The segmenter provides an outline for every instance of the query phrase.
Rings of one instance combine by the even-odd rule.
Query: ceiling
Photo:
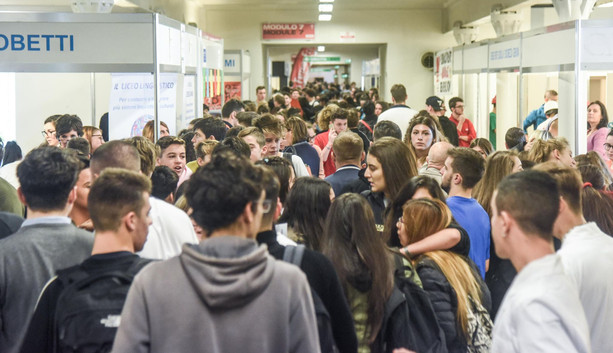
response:
[[[341,10],[405,9],[442,9],[455,0],[334,0],[334,11]],[[279,10],[316,9],[320,1],[316,0],[189,0],[189,2],[195,3],[207,9],[229,9],[249,7],[255,7],[261,9],[268,9],[273,8]]]

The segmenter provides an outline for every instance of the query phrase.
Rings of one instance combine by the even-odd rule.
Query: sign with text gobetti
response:
[[[111,81],[111,90],[109,112],[109,136],[110,140],[142,135],[143,128],[148,121],[154,119],[154,102],[153,75],[148,73],[142,74],[113,74]],[[171,135],[176,135],[176,114],[177,74],[171,73],[161,73],[159,81],[158,102],[158,113],[159,119],[167,124]]]
[[[434,87],[435,95],[439,96],[447,95],[451,93],[452,80],[452,49],[448,49],[436,53],[435,57],[434,70]]]
[[[312,23],[264,23],[262,26],[262,40],[276,40],[299,39],[315,39],[315,25]]]
[[[0,65],[7,63],[39,64],[48,63],[77,64],[153,64],[153,39],[145,40],[152,37],[152,23],[69,23],[43,22],[39,23],[25,22],[3,22],[0,28]]]

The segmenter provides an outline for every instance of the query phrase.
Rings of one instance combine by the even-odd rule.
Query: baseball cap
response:
[[[546,113],[551,110],[556,109],[558,109],[558,102],[553,100],[548,100],[544,105],[544,113]]]
[[[436,96],[432,96],[426,99],[426,105],[431,106],[435,111],[439,111],[442,110],[441,108],[444,103],[444,101],[438,97]]]

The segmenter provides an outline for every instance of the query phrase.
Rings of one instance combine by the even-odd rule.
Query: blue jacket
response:
[[[527,134],[527,128],[531,125],[535,131],[539,125],[544,121],[547,119],[547,118],[544,111],[544,104],[539,107],[539,108],[532,111],[531,111],[525,119],[523,123],[523,129]]]

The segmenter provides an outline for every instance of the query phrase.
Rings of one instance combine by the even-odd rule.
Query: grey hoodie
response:
[[[210,238],[197,245],[183,245],[183,251],[178,257],[150,265],[137,276],[131,288],[123,311],[121,324],[116,337],[113,352],[250,352],[319,352],[318,334],[310,291],[306,277],[297,267],[274,259],[269,255],[265,246],[258,246],[254,240],[231,236]]]

